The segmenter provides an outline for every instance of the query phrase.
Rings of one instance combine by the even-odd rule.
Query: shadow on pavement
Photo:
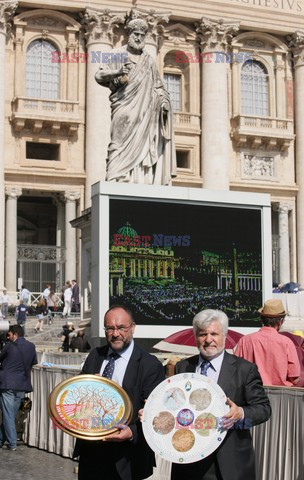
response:
[[[51,453],[46,452],[42,450],[24,445],[18,445],[17,451],[10,451],[4,446],[0,450],[1,478],[5,479],[24,480],[77,480],[77,476],[74,472],[75,467],[78,465],[76,461]]]

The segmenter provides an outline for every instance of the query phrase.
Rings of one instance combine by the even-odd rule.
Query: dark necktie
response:
[[[115,352],[111,353],[109,357],[108,362],[102,374],[103,377],[110,379],[112,379],[113,374],[114,372],[115,364],[115,360],[116,360],[121,356],[117,353],[113,353]]]
[[[203,361],[201,365],[201,374],[207,376],[207,372],[209,368],[210,366],[211,368],[211,363],[208,361]]]

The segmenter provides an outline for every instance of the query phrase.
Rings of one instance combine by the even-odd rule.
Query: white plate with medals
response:
[[[203,459],[216,450],[226,436],[227,431],[222,428],[222,417],[229,411],[229,407],[226,403],[226,395],[216,382],[205,376],[195,373],[181,373],[168,378],[158,385],[149,396],[145,405],[142,424],[145,438],[152,450],[158,455],[165,459],[174,463],[192,463]]]

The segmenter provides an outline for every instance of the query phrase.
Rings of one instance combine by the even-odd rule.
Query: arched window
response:
[[[190,81],[189,64],[189,59],[185,54],[183,58],[179,58],[183,52],[171,50],[164,56],[164,67],[163,82],[166,89],[169,92],[172,106],[174,112],[189,112],[189,85]]]
[[[249,60],[244,63],[242,67],[241,76],[241,97],[242,113],[245,114],[261,116],[269,116],[269,82],[267,70],[261,62]]]
[[[60,78],[60,64],[58,63],[52,62],[52,52],[57,51],[54,45],[48,41],[41,39],[31,42],[27,49],[26,60],[26,96],[38,98],[53,99],[59,98]]]

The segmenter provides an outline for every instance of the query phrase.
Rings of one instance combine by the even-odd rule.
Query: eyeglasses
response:
[[[134,322],[132,322],[129,326],[125,326],[111,327],[104,327],[104,331],[107,333],[111,333],[112,334],[116,330],[121,333],[123,332],[127,332],[130,329]]]

